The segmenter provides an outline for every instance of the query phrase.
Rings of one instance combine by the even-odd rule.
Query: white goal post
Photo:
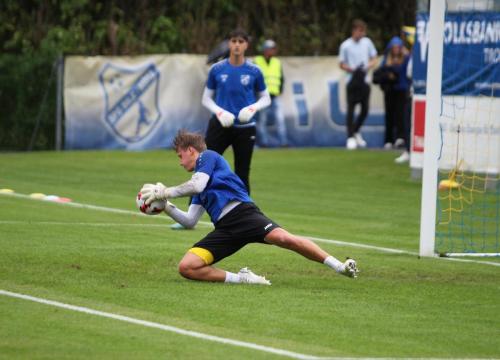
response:
[[[430,0],[430,11],[427,3],[417,15],[418,51],[414,51],[414,111],[418,102],[418,115],[413,118],[413,151],[418,152],[417,156],[412,155],[413,166],[419,161],[422,167],[422,188],[419,256],[500,256],[500,2],[488,0]]]
[[[435,256],[435,235],[436,213],[437,179],[439,150],[439,118],[441,110],[441,97],[443,50],[445,5],[445,0],[431,0],[429,19],[429,42],[427,76],[427,95],[425,119],[424,158],[422,180],[421,220],[420,229],[420,245],[419,252],[420,256]]]

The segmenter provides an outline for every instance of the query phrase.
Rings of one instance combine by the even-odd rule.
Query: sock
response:
[[[239,275],[237,274],[226,271],[225,283],[241,283]]]
[[[335,270],[337,272],[341,272],[345,270],[344,268],[344,264],[334,257],[332,256],[328,256],[324,261],[323,263],[328,266]]]

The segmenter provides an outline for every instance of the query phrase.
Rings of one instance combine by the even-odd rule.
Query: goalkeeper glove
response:
[[[241,109],[238,115],[238,119],[243,123],[249,122],[252,117],[253,117],[255,113],[255,109],[254,107],[250,105]]]
[[[235,118],[233,114],[224,110],[222,110],[216,114],[217,118],[223,127],[229,127],[233,125],[234,121]]]
[[[140,191],[144,199],[146,205],[150,205],[153,201],[158,200],[165,200],[169,197],[169,193],[168,188],[159,181],[156,185],[152,184],[144,184]]]

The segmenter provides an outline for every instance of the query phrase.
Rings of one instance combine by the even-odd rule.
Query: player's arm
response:
[[[339,55],[338,59],[340,68],[345,71],[349,73],[355,72],[353,71],[355,70],[348,65],[347,52],[345,43],[342,43],[339,50]]]
[[[341,62],[340,64],[340,68],[345,71],[350,73],[354,72],[352,71],[354,70],[345,63]]]
[[[233,114],[229,112],[217,105],[213,99],[215,91],[206,87],[205,88],[202,97],[202,105],[204,106],[217,116],[217,118],[223,127],[230,127],[233,123],[235,118]]]
[[[284,74],[283,72],[283,68],[281,68],[281,72],[280,77],[281,77],[279,93],[281,95],[283,92],[285,80]]]
[[[266,89],[258,93],[258,100],[254,103],[248,106],[241,109],[238,115],[238,119],[242,122],[248,122],[255,114],[255,113],[264,108],[269,106],[271,103],[271,98],[269,93],[267,89]]]
[[[210,178],[206,173],[202,172],[197,172],[192,175],[191,179],[177,186],[166,188],[165,192],[166,194],[166,198],[174,198],[188,196],[192,196],[201,193],[206,187]]]
[[[151,204],[154,200],[165,200],[173,198],[196,195],[202,192],[207,185],[210,178],[206,173],[201,172],[197,172],[192,175],[191,179],[186,182],[176,186],[171,187],[167,187],[161,183],[153,184],[146,184],[141,188],[141,193],[147,205]]]
[[[258,100],[252,106],[258,111],[266,107],[268,107],[271,103],[271,98],[269,93],[267,89],[265,89],[265,90],[258,93]]]
[[[201,205],[197,204],[191,204],[189,207],[187,212],[183,211],[179,209],[173,204],[167,201],[164,211],[165,213],[177,222],[182,225],[186,228],[193,228],[197,223],[203,214],[205,210]]]
[[[378,62],[377,56],[373,56],[375,57],[371,57],[368,63],[367,70],[369,70],[375,68],[377,66]]]

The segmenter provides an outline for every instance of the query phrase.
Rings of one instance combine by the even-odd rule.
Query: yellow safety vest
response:
[[[269,64],[266,60],[264,56],[259,55],[255,57],[254,61],[256,65],[260,68],[263,74],[265,83],[268,90],[270,94],[276,96],[280,94],[281,80],[282,69],[281,66],[281,61],[275,57],[271,57]]]

